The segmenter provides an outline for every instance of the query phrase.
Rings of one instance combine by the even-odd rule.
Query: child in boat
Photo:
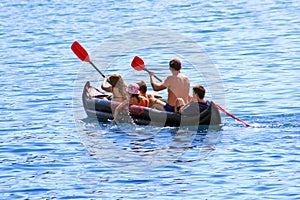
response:
[[[124,119],[129,122],[128,118],[129,114],[129,110],[124,109],[127,108],[131,105],[134,105],[148,107],[149,105],[149,101],[146,97],[140,96],[139,86],[135,83],[132,83],[128,85],[127,90],[126,90],[129,96],[129,99],[124,101],[116,107],[113,114],[114,116],[114,120],[112,121],[116,121],[116,119],[122,119],[122,121],[125,121]],[[126,114],[124,116],[120,116],[121,110],[126,110]],[[127,117],[124,117],[125,116]]]
[[[205,110],[209,107],[210,103],[210,101],[204,99],[205,93],[205,88],[201,85],[195,85],[193,88],[193,96],[192,101],[185,105],[183,99],[179,98],[177,99],[176,104],[176,111],[182,114],[187,114],[189,115],[198,114]]]
[[[140,95],[140,88],[138,84],[132,83],[133,84],[129,84],[127,88],[127,91],[130,97],[129,98],[129,105],[135,105],[147,107],[149,106],[149,100],[144,96]]]
[[[112,74],[111,76],[107,77],[105,77],[102,83],[101,87],[104,91],[113,93],[112,94],[112,99],[113,101],[122,102],[129,98],[128,97],[126,90],[126,85],[121,75],[117,74]],[[108,82],[111,84],[107,86],[106,83]]]
[[[145,82],[144,81],[141,81],[137,82],[138,87],[139,85],[140,96],[142,96],[148,99],[149,103],[149,107],[152,108],[154,105],[157,98],[162,98],[162,96],[157,94],[154,94],[147,92],[147,86]]]

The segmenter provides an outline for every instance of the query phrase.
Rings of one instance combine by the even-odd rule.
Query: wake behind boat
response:
[[[163,127],[166,126],[174,127],[185,126],[200,126],[208,128],[221,129],[221,118],[219,110],[212,101],[210,105],[206,110],[202,112],[198,115],[186,115],[172,112],[162,111],[146,107],[131,105],[129,108],[129,113],[131,118],[135,124],[142,125],[150,125]],[[98,121],[105,122],[113,119],[112,107],[115,108],[119,103],[106,99],[107,95],[101,92],[96,88],[90,85],[89,81],[84,85],[82,96],[83,106],[88,117],[97,118]]]

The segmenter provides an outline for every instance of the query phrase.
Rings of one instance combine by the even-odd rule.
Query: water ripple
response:
[[[98,2],[50,1],[37,0],[33,1],[1,1],[0,6],[1,81],[0,88],[2,96],[0,103],[0,199],[140,199],[144,198],[181,199],[257,199],[299,199],[299,135],[300,103],[299,82],[299,52],[300,6],[298,1],[234,1],[222,1],[196,2],[191,0],[179,1],[105,1]],[[110,124],[100,124],[86,117],[81,104],[72,105],[73,90],[81,92],[83,85],[78,88],[74,86],[74,81],[81,78],[99,83],[103,79],[89,66],[85,75],[79,74],[81,63],[69,49],[74,40],[81,41],[90,53],[101,43],[129,31],[144,27],[162,27],[187,37],[199,44],[209,56],[221,77],[226,95],[226,110],[253,126],[248,128],[223,113],[224,127],[218,134],[195,135],[193,131],[141,127],[116,127]],[[106,58],[95,58],[96,64],[106,69],[105,74],[117,72],[130,73],[135,77],[149,81],[145,72],[133,72],[129,65],[133,55],[139,52],[124,52],[120,55],[110,55]],[[160,77],[165,77],[168,73],[166,65],[171,56],[181,56],[163,48],[161,43],[155,42],[156,49],[144,49],[145,58],[150,69],[155,70]],[[183,72],[191,77],[191,84],[207,84],[203,75],[195,71],[192,65],[184,60]],[[79,111],[79,120],[73,116],[73,110]],[[212,91],[208,87],[207,98],[212,98]],[[192,49],[188,48],[184,52],[192,55]],[[117,47],[113,45],[109,48],[112,52]],[[153,42],[158,39],[153,35]]]

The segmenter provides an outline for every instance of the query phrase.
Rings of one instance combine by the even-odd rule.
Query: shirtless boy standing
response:
[[[181,68],[181,64],[180,60],[176,59],[172,59],[169,63],[169,68],[172,74],[172,75],[167,77],[166,79],[159,83],[156,83],[154,78],[154,74],[153,72],[149,72],[150,77],[150,81],[154,91],[160,91],[165,89],[168,88],[168,95],[167,102],[165,103],[159,100],[155,100],[155,104],[159,104],[159,105],[163,106],[164,110],[167,111],[171,112],[175,112],[175,110],[176,102],[177,98],[182,98],[185,103],[188,103],[189,92],[190,82],[187,76],[184,75],[180,73]]]

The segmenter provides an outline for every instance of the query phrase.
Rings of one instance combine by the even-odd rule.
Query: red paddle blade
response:
[[[134,69],[138,71],[145,70],[145,68],[144,61],[139,57],[137,56],[136,55],[132,61],[131,65]]]
[[[76,41],[72,44],[71,48],[75,55],[81,60],[85,62],[91,62],[91,61],[87,52],[80,44],[80,43]]]

